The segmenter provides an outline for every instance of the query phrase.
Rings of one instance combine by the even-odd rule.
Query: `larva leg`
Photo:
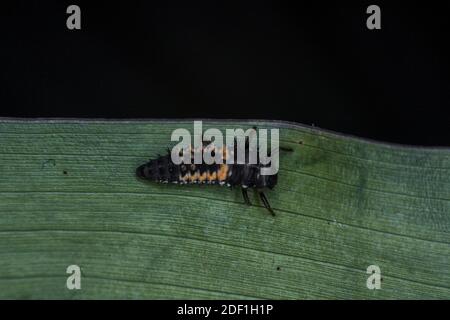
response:
[[[272,215],[273,216],[275,216],[275,214],[268,201],[264,193],[260,191],[257,193],[259,193],[261,200],[263,203],[265,207]]]
[[[242,192],[245,203],[245,204],[250,205],[251,205],[251,203],[249,199],[248,193],[246,188],[242,188]]]

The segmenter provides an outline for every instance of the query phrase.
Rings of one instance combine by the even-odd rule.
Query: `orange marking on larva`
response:
[[[196,173],[190,174],[189,179],[192,183],[193,182],[197,180],[198,178],[198,172],[194,172]]]
[[[207,179],[210,181],[216,180],[216,172],[210,173],[208,171],[207,175]]]
[[[198,178],[199,182],[201,182],[205,181],[207,177],[207,173],[205,172],[200,175],[198,171],[199,176]]]
[[[220,169],[218,170],[218,174],[217,174],[219,182],[220,181],[225,181],[227,178],[228,169],[228,165],[224,164],[222,164],[221,166],[220,164]]]

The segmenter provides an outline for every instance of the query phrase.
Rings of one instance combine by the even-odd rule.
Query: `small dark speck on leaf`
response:
[[[68,173],[65,169],[63,172],[64,175],[67,175]]]
[[[281,267],[279,265],[276,269],[278,270],[276,271],[280,271],[281,269]]]
[[[297,142],[299,143],[298,144],[302,145],[303,143],[303,141],[301,140]]]

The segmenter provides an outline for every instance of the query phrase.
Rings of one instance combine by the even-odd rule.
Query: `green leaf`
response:
[[[250,194],[254,206],[245,206],[240,190],[213,186],[185,186],[144,183],[135,179],[135,168],[174,144],[169,138],[173,129],[183,127],[193,131],[193,121],[14,120],[2,119],[0,123],[0,298],[71,298],[75,299],[108,298],[177,298],[214,299],[218,298],[311,299],[395,299],[450,298],[450,149],[404,147],[371,142],[285,122],[205,121],[203,127],[232,128],[280,128],[280,145],[292,148],[294,152],[280,152],[279,184],[267,196],[277,215],[273,218],[254,195]],[[68,290],[66,285],[68,265],[78,265],[81,269],[81,290]],[[368,290],[366,269],[371,265],[379,266],[382,278],[381,289]]]

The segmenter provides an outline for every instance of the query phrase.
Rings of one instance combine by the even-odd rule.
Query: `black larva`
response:
[[[162,183],[189,184],[212,184],[225,185],[229,187],[241,187],[244,200],[247,205],[251,205],[247,191],[251,188],[257,191],[263,204],[272,215],[275,215],[264,193],[264,189],[272,189],[276,186],[278,177],[277,174],[271,175],[262,175],[261,170],[264,166],[258,162],[255,164],[248,164],[248,145],[246,145],[246,164],[236,164],[236,158],[233,164],[227,164],[226,161],[222,164],[186,164],[182,163],[178,165],[174,164],[171,159],[170,149],[166,155],[159,156],[140,166],[136,170],[136,174],[139,178]],[[214,152],[219,152],[226,160],[230,156],[236,157],[236,151],[231,151],[226,147],[218,150],[214,149]],[[193,163],[194,150],[192,150],[191,157],[191,163]]]

